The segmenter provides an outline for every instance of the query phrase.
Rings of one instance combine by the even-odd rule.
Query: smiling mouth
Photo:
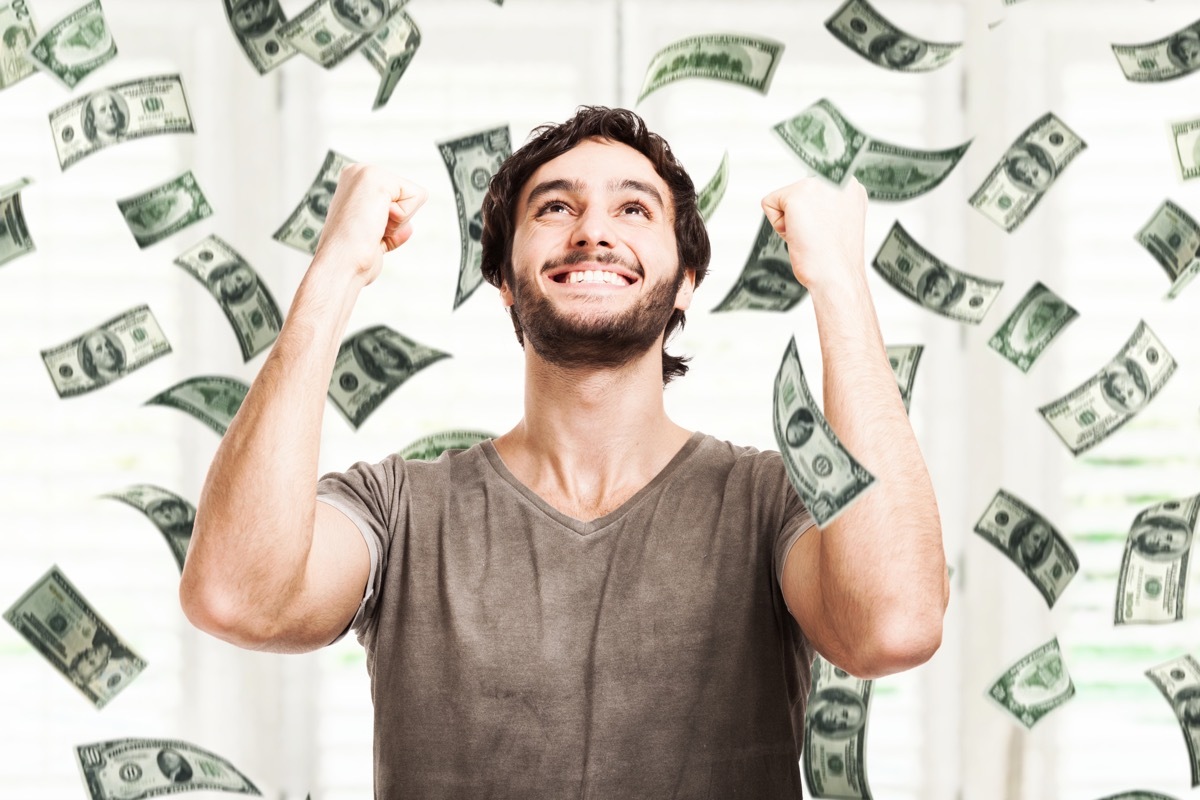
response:
[[[604,270],[571,270],[552,276],[554,282],[567,285],[582,284],[604,284],[623,287],[631,285],[632,281],[623,275],[612,271]]]

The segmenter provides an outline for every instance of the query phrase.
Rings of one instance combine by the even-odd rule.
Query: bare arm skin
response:
[[[410,217],[425,200],[425,191],[373,167],[353,165],[343,170],[315,256],[298,290],[280,335],[219,447],[204,484],[180,587],[180,602],[188,619],[202,630],[243,648],[281,652],[305,652],[326,645],[347,627],[360,602],[369,572],[369,554],[359,529],[339,511],[316,501],[319,442],[326,395],[340,342],[359,292],[380,274],[383,254],[411,237]]]
[[[793,546],[785,564],[783,580],[784,600],[814,646],[826,659],[861,678],[875,678],[923,664],[940,646],[943,618],[949,594],[939,514],[929,475],[907,416],[887,355],[866,280],[863,245],[866,193],[854,178],[840,191],[813,177],[780,190],[764,199],[763,206],[775,229],[787,240],[795,276],[808,287],[814,304],[823,361],[824,414],[843,444],[876,478],[875,484],[831,524],[805,532]]]

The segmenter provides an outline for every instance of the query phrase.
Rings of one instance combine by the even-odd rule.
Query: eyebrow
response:
[[[560,191],[577,194],[585,193],[586,185],[578,179],[555,179],[540,183],[532,189],[526,201],[527,206],[533,206],[537,200],[545,195]],[[665,209],[665,204],[659,191],[652,185],[642,181],[631,179],[619,180],[615,179],[608,182],[607,188],[610,193],[617,193],[629,190],[644,193],[653,199],[659,207]]]

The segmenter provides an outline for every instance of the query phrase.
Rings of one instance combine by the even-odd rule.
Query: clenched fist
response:
[[[787,244],[792,267],[798,281],[811,290],[823,284],[842,281],[848,278],[861,279],[864,274],[864,233],[867,196],[861,184],[853,177],[840,189],[817,177],[808,177],[775,191],[763,199],[762,208],[773,227]]]

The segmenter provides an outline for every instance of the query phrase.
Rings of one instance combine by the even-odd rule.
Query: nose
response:
[[[572,242],[575,247],[586,249],[595,247],[612,248],[616,245],[615,233],[610,218],[602,206],[589,206],[578,217],[572,233]]]

